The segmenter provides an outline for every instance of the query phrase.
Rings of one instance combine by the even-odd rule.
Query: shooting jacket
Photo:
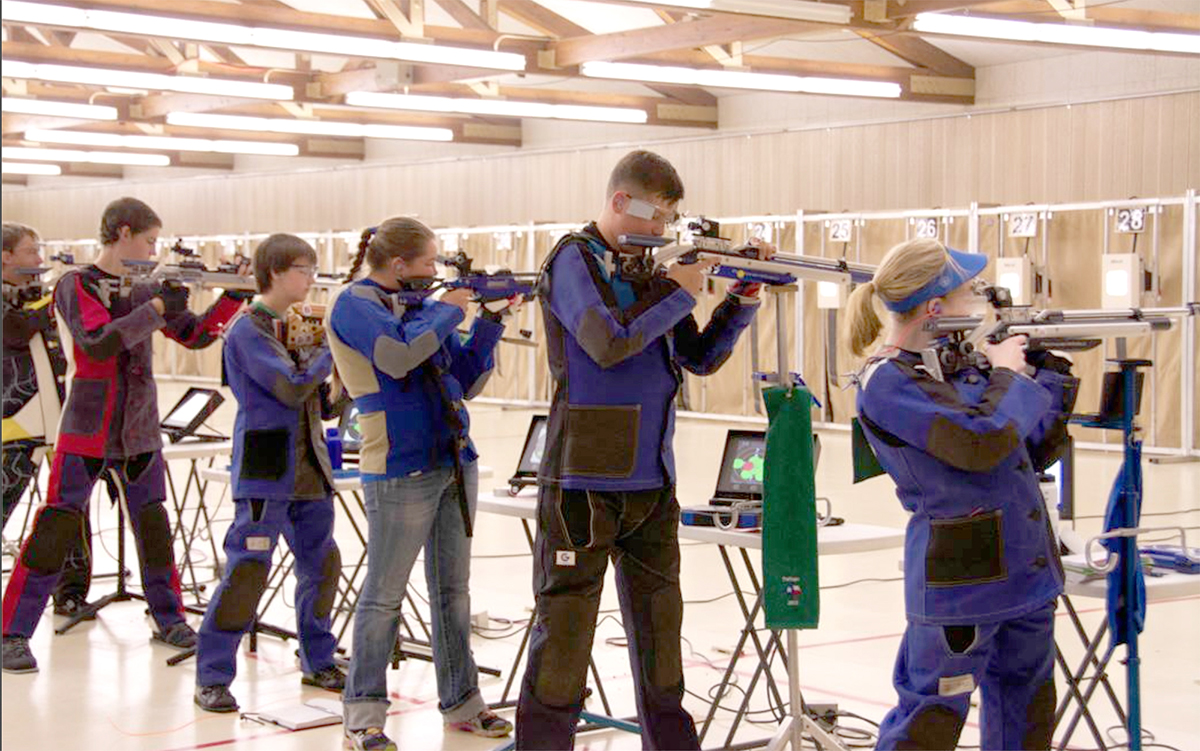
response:
[[[1037,472],[1056,461],[1064,444],[1066,416],[1073,406],[1077,379],[1040,369],[1033,378],[1004,368],[982,371],[969,366],[939,382],[922,368],[918,354],[902,350],[897,356],[870,362],[860,379],[857,408],[867,438],[880,463],[895,482],[899,501],[912,515],[908,524],[904,555],[906,610],[909,621],[939,625],[968,625],[1011,619],[1030,613],[1058,596],[1064,584],[1057,544],[1038,485]]]
[[[360,451],[360,469],[364,482],[408,476],[440,467],[452,467],[456,446],[463,463],[474,461],[478,456],[469,437],[469,416],[463,401],[480,393],[494,366],[493,352],[503,333],[504,325],[477,316],[465,341],[456,331],[465,316],[459,307],[428,299],[405,305],[399,292],[389,290],[366,278],[348,285],[338,292],[327,310],[326,331],[337,372],[358,408],[363,442]]]
[[[632,491],[658,488],[676,482],[673,452],[674,399],[683,380],[682,367],[700,376],[715,372],[728,358],[741,332],[749,325],[759,306],[758,299],[727,295],[702,332],[691,313],[697,299],[661,274],[645,280],[625,280],[613,260],[618,252],[608,246],[594,223],[582,231],[564,236],[548,258],[538,291],[548,344],[549,364],[555,387],[548,420],[546,450],[538,479],[570,489]]]
[[[58,379],[65,375],[66,365],[55,324],[51,294],[47,292],[43,298],[24,305],[17,301],[18,289],[4,282],[3,315],[3,418],[12,417],[38,394],[39,388],[33,358],[30,349],[32,337],[42,333],[53,371]],[[58,382],[59,400],[63,398],[63,384]]]
[[[327,498],[333,486],[333,476],[324,434],[321,385],[332,373],[332,357],[327,347],[318,348],[300,364],[286,348],[275,325],[283,322],[261,305],[254,305],[227,327],[223,354],[226,380],[238,403],[234,426],[232,465],[232,496],[235,500],[254,499],[281,500],[310,500]]]
[[[69,366],[67,400],[60,421],[57,448],[63,452],[98,458],[124,458],[161,449],[162,444],[156,389],[152,369],[152,334],[160,329],[167,337],[191,349],[205,348],[217,340],[221,327],[241,308],[241,301],[225,294],[200,316],[184,310],[168,323],[149,302],[159,293],[155,283],[134,283],[126,296],[117,290],[121,279],[92,266],[67,271],[58,282],[54,294],[58,327]]]

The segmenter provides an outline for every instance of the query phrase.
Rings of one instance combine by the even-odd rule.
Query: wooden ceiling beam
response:
[[[827,25],[748,16],[732,16],[727,14],[690,21],[600,35],[589,34],[560,40],[552,44],[555,66],[568,67],[592,60],[616,60],[682,49],[691,49],[757,39],[770,38],[828,28]]]
[[[916,66],[947,76],[967,78],[974,78],[975,70],[973,66],[953,56],[913,33],[882,32],[854,29],[856,34],[877,46]]]
[[[486,20],[473,10],[462,0],[435,0],[436,3],[462,27],[467,29],[488,30],[494,29]]]
[[[589,30],[552,11],[533,0],[499,0],[499,11],[551,37],[557,38],[585,36],[590,34]]]
[[[391,23],[403,38],[420,38],[424,36],[424,10],[422,0],[405,0],[405,4],[411,6],[408,11],[403,10],[392,0],[363,0],[367,5],[377,16],[386,20]]]

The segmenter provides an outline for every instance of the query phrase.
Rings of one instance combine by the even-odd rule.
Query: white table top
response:
[[[1173,571],[1167,571],[1161,576],[1145,576],[1146,602],[1174,598],[1200,595],[1200,574],[1189,574]],[[1068,578],[1065,587],[1066,594],[1071,596],[1099,598],[1105,598],[1107,591],[1107,577],[1082,582],[1075,578],[1068,571]]]
[[[842,525],[818,528],[818,553],[828,555],[845,554],[903,547],[905,530],[866,524],[848,523]],[[536,488],[525,488],[515,496],[510,495],[507,486],[494,489],[492,498],[480,496],[478,510],[504,515],[532,519],[536,516]],[[680,540],[691,540],[750,549],[762,549],[761,533],[682,525],[678,528]]]
[[[163,457],[166,461],[176,460],[199,459],[232,454],[232,440],[213,441],[186,440],[180,443],[165,445],[162,451]]]
[[[357,491],[362,489],[361,477],[356,473],[348,474],[344,476],[335,476],[334,483],[334,490],[339,492],[350,491]],[[202,479],[223,484],[230,484],[230,470],[227,466],[215,467],[202,468],[199,473]],[[479,465],[478,470],[480,478],[490,478],[494,472],[489,466]],[[342,471],[338,470],[335,474]]]

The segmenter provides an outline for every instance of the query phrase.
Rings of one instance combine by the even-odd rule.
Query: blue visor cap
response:
[[[891,312],[904,313],[929,300],[944,296],[983,271],[989,261],[985,255],[959,251],[947,247],[948,258],[940,274],[934,279],[904,299],[894,302],[883,300],[884,306]]]

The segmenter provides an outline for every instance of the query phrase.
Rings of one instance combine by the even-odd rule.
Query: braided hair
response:
[[[421,255],[434,235],[433,231],[416,219],[408,217],[394,217],[386,220],[376,227],[370,227],[362,231],[357,253],[347,276],[347,282],[353,281],[361,270],[364,262],[372,269],[383,268],[391,259],[399,257],[408,262]]]

